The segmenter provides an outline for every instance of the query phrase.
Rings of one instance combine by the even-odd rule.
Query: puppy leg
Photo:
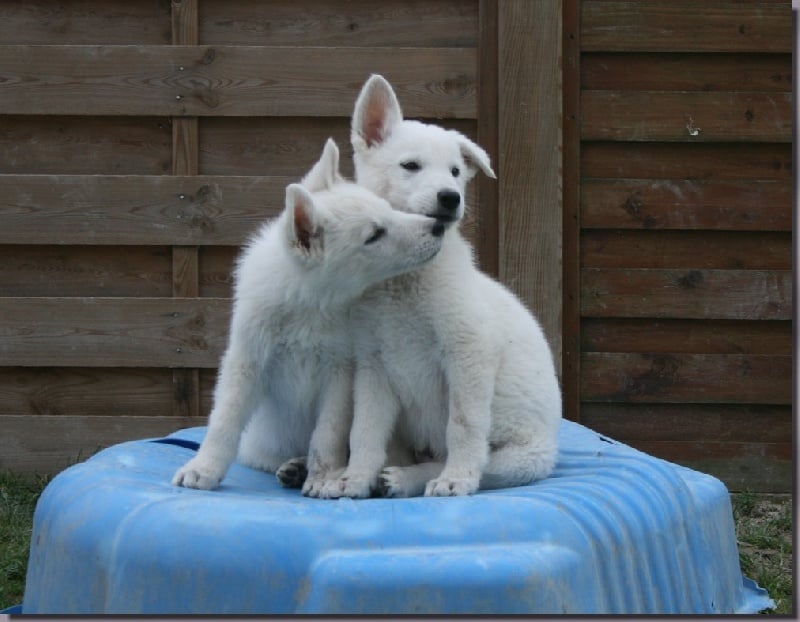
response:
[[[354,386],[355,404],[353,424],[350,436],[350,455],[349,464],[341,476],[326,483],[320,496],[327,498],[349,497],[358,498],[368,497],[376,488],[378,475],[387,458],[387,447],[399,410],[399,403],[380,364],[376,363],[360,366],[356,373]]]
[[[217,487],[235,458],[242,432],[252,413],[259,399],[259,364],[245,355],[246,350],[232,343],[222,360],[217,386],[215,390],[215,405],[210,415],[207,433],[195,457],[177,471],[172,481],[173,485],[199,489],[212,489]]]
[[[408,497],[419,496],[423,494],[427,483],[440,475],[445,464],[441,462],[427,462],[408,466],[388,466],[381,471],[378,480],[378,489],[382,497]]]
[[[334,372],[322,397],[322,408],[311,437],[307,462],[307,477],[302,486],[302,494],[312,497],[319,497],[327,481],[339,476],[347,465],[348,453],[348,438],[353,416],[353,392],[354,374],[351,365],[341,367]]]
[[[308,472],[306,464],[307,458],[303,456],[290,459],[285,462],[276,470],[275,474],[280,484],[286,488],[301,488],[306,480]]]

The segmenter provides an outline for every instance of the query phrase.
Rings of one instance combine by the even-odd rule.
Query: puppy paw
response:
[[[472,479],[466,478],[453,478],[442,477],[431,480],[426,486],[424,496],[461,496],[473,494],[478,490],[478,482]]]
[[[325,486],[334,480],[338,480],[345,469],[341,468],[329,473],[323,473],[315,474],[309,473],[305,481],[302,486],[302,495],[313,498],[329,498],[324,494]]]
[[[411,490],[403,468],[399,467],[386,467],[380,473],[378,479],[377,487],[379,494],[383,497],[389,498],[406,497],[413,496],[414,492]]]
[[[366,476],[354,475],[344,475],[341,477],[328,481],[323,488],[320,497],[325,498],[334,499],[343,497],[358,498],[366,498],[370,496],[373,486],[370,478]]]
[[[290,488],[301,488],[306,480],[308,474],[306,466],[306,457],[296,457],[285,462],[276,470],[275,474],[279,482],[283,487]]]
[[[209,465],[195,459],[193,459],[177,471],[172,480],[172,485],[203,490],[210,490],[216,488],[224,475],[224,470],[214,465]]]

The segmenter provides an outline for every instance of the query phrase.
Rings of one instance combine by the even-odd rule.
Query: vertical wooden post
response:
[[[172,121],[173,134],[172,149],[172,175],[190,176],[199,174],[199,134],[197,118],[184,118],[174,117]],[[199,293],[199,247],[174,246],[172,250],[172,292],[174,297],[197,297]],[[200,417],[199,369],[174,369],[173,374],[173,414],[178,417]],[[177,45],[198,45],[198,0],[172,0],[172,44]]]
[[[477,89],[478,105],[477,140],[490,156],[493,168],[497,171],[498,159],[498,0],[479,0],[478,79]],[[479,173],[476,179],[477,198],[474,208],[478,210],[477,219],[477,252],[482,270],[495,277],[499,276],[498,193],[498,182]]]
[[[580,93],[580,0],[564,0],[563,21],[563,228],[563,243],[562,256],[563,278],[562,347],[562,382],[564,417],[574,421],[580,421],[580,330],[581,326],[580,311]]]
[[[561,236],[562,232],[561,191],[561,0],[504,0],[498,6],[498,54],[499,184],[499,278],[512,288],[536,315],[543,327],[559,368],[561,360]]]

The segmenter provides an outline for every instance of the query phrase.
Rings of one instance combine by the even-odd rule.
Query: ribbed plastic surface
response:
[[[191,456],[192,449],[147,441],[121,443],[62,473],[51,482],[37,505],[23,612],[28,613],[487,613],[751,613],[773,606],[765,592],[741,577],[728,492],[717,479],[652,458],[571,422],[562,423],[559,465],[552,477],[529,486],[481,493],[471,497],[318,501],[280,487],[273,476],[235,465],[217,491],[205,492],[172,487],[169,482],[175,470]],[[200,441],[203,427],[176,432],[171,438]]]

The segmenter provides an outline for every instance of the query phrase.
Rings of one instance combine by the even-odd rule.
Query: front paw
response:
[[[279,482],[283,487],[290,488],[300,488],[304,486],[308,474],[305,457],[296,457],[285,462],[276,470],[275,474]]]
[[[172,480],[172,485],[203,490],[210,490],[217,487],[225,473],[218,465],[205,463],[204,461],[194,458],[178,470]]]
[[[455,478],[441,477],[429,481],[425,489],[425,496],[461,496],[473,494],[477,491],[479,485],[478,481],[468,478]]]
[[[327,498],[324,493],[326,485],[334,480],[338,480],[344,471],[344,468],[340,468],[328,473],[319,473],[315,474],[309,473],[305,481],[302,486],[302,495],[313,498]]]
[[[333,499],[344,497],[357,498],[366,498],[370,496],[374,485],[373,478],[361,475],[348,475],[346,474],[338,478],[330,480],[323,487],[319,497]]]

